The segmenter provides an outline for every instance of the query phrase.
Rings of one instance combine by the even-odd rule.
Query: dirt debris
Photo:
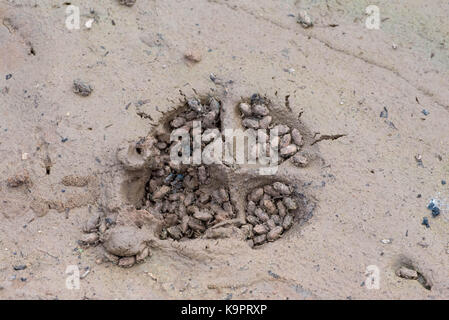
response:
[[[78,95],[85,97],[89,96],[92,92],[93,91],[93,87],[90,85],[79,79],[75,79],[73,83],[73,92]]]

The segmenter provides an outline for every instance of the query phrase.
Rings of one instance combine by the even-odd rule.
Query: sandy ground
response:
[[[448,210],[433,219],[426,207],[434,196],[449,202],[449,186],[441,182],[449,179],[449,95],[448,86],[449,4],[445,1],[330,1],[140,0],[131,8],[112,0],[70,2],[81,9],[81,30],[68,30],[65,26],[67,4],[62,1],[0,0],[0,126],[0,299],[167,299],[190,298],[225,299],[449,299]],[[312,132],[322,134],[346,134],[341,139],[317,143],[324,165],[300,170],[305,187],[318,201],[314,216],[304,225],[297,225],[280,240],[255,250],[236,240],[194,240],[185,247],[184,254],[155,250],[145,263],[126,269],[96,261],[102,254],[101,246],[81,250],[77,242],[81,235],[81,224],[89,217],[88,204],[95,210],[98,196],[103,193],[102,177],[119,170],[115,156],[118,144],[146,135],[161,113],[179,104],[179,90],[191,94],[194,90],[203,94],[220,90],[210,79],[211,72],[225,81],[233,80],[228,89],[233,96],[249,96],[256,92],[282,100],[288,95],[291,107]],[[408,261],[432,284],[430,291],[417,281],[400,278],[394,274],[401,261]],[[92,270],[81,282],[80,290],[66,289],[66,267],[77,264],[82,272],[88,267]],[[380,31],[365,28],[365,8],[371,4],[378,5],[381,16]],[[380,289],[367,290],[365,269],[371,265],[379,267]],[[72,92],[72,82],[78,77],[95,87],[90,97],[81,97]],[[67,175],[90,177],[86,187],[66,187],[60,181]],[[7,187],[7,179],[26,170],[31,182],[17,188]],[[306,9],[314,20],[313,28],[304,29],[295,19],[300,9]],[[188,49],[199,52],[203,59],[198,63],[190,63],[183,58]],[[90,30],[83,26],[89,18],[96,18]],[[421,224],[423,217],[429,217],[430,229]],[[378,116],[385,107],[388,111],[388,119]],[[25,270],[13,270],[16,265],[27,265]],[[422,167],[415,159],[422,155]]]

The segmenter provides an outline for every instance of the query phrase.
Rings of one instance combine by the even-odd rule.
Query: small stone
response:
[[[291,133],[291,136],[293,141],[297,146],[301,147],[304,143],[303,138],[298,129],[293,129]]]
[[[264,200],[263,205],[264,203],[264,208],[265,208],[268,214],[272,215],[277,213],[277,210],[275,205],[274,204],[271,200]]]
[[[170,122],[170,125],[174,128],[178,128],[184,125],[186,122],[185,118],[181,117],[178,117],[174,119]]]
[[[173,226],[177,224],[178,222],[178,216],[176,214],[172,213],[166,215],[164,220],[167,226]]]
[[[283,201],[279,201],[276,203],[278,210],[279,216],[282,218],[286,216],[287,214],[287,210],[285,206],[282,202]]]
[[[24,172],[20,174],[16,174],[15,176],[8,178],[6,182],[8,187],[15,188],[20,186],[29,184],[31,182],[28,174],[25,170]]]
[[[281,235],[283,231],[283,228],[281,226],[277,226],[271,230],[267,235],[267,240],[269,241],[273,241],[279,238]]]
[[[284,220],[282,225],[283,229],[287,230],[291,227],[293,223],[293,219],[292,216],[288,215],[284,218]]]
[[[260,127],[259,122],[258,120],[249,118],[245,118],[242,122],[242,125],[247,128],[254,129],[258,129]]]
[[[154,201],[162,198],[169,192],[170,192],[171,188],[168,186],[164,185],[154,192],[152,197]]]
[[[280,193],[278,191],[274,190],[273,186],[271,185],[267,185],[263,187],[264,191],[264,194],[270,195],[272,197],[279,197],[280,195]]]
[[[119,257],[110,253],[106,252],[105,251],[104,256],[107,262],[108,261],[112,263],[117,264],[119,260]]]
[[[259,235],[262,234],[266,234],[268,232],[267,228],[263,225],[261,224],[257,224],[259,225],[254,226],[253,230],[255,234]]]
[[[258,207],[255,211],[255,216],[257,216],[262,222],[266,222],[270,219],[269,218],[268,214],[261,209],[259,208]]]
[[[84,234],[81,239],[81,243],[87,245],[91,245],[96,243],[99,241],[99,237],[97,233],[87,233],[89,234]]]
[[[252,115],[251,106],[249,104],[245,103],[240,103],[239,108],[240,112],[245,116],[250,116]]]
[[[84,82],[79,79],[75,79],[73,83],[73,90],[75,94],[77,94],[81,96],[88,96],[92,93],[93,89],[92,86]]]
[[[192,50],[188,50],[184,55],[185,59],[186,59],[189,61],[196,63],[200,62],[202,59],[201,53],[197,50],[191,49]]]
[[[121,5],[125,5],[129,7],[133,6],[136,2],[136,0],[119,0],[119,2]]]
[[[396,275],[402,278],[407,279],[414,280],[418,279],[418,275],[417,271],[413,270],[406,267],[402,267],[396,271]]]
[[[255,224],[256,226],[259,222],[258,218],[252,215],[248,215],[246,218],[247,222],[254,226]]]
[[[187,102],[188,106],[194,111],[196,112],[200,112],[202,111],[202,107],[200,103],[197,99],[189,99]]]
[[[269,230],[273,230],[276,226],[276,225],[273,219],[270,218],[266,223],[266,226],[267,224]]]
[[[278,125],[272,128],[272,130],[277,130],[279,136],[281,136],[289,132],[290,130],[290,128],[288,126],[284,125],[280,124],[282,125]]]
[[[290,146],[291,140],[291,136],[290,134],[286,134],[281,138],[279,147],[282,149],[288,146],[289,144]]]
[[[170,236],[174,239],[176,240],[180,240],[182,237],[182,231],[180,227],[178,226],[173,226],[168,228],[167,227],[167,231]]]
[[[257,104],[259,105],[254,105],[252,108],[252,114],[256,116],[261,116],[259,117],[267,116],[269,113],[269,111],[267,107]]]
[[[244,224],[246,225],[242,225],[240,229],[241,229],[246,239],[254,238],[253,237],[254,235],[253,230],[253,226],[250,224]]]
[[[247,209],[246,209],[248,213],[254,213],[254,212],[256,208],[256,206],[254,202],[252,201],[248,201],[247,205]]]
[[[147,247],[145,247],[141,252],[136,255],[136,262],[142,262],[148,257],[150,252],[149,253],[149,248]]]
[[[286,195],[290,195],[291,193],[290,187],[285,184],[280,182],[275,182],[273,185],[273,189],[281,194]]]
[[[281,225],[282,221],[281,217],[278,215],[273,215],[272,214],[271,219],[275,224],[276,225]]]
[[[96,230],[99,225],[100,221],[100,213],[98,212],[94,212],[87,220],[84,225],[83,227],[83,231],[87,233],[89,233],[95,230]]]
[[[422,225],[426,226],[426,228],[430,228],[430,226],[429,221],[427,217],[424,217],[422,221]]]
[[[294,164],[299,167],[303,167],[302,168],[307,166],[309,162],[308,158],[303,153],[299,152],[292,157],[293,164]]]
[[[266,242],[267,237],[266,234],[262,234],[262,235],[257,236],[253,238],[254,245],[260,245]]]
[[[135,256],[132,256],[128,257],[123,257],[118,260],[118,264],[120,267],[127,268],[132,267],[136,262],[136,258]]]
[[[25,265],[15,265],[17,266],[13,266],[13,268],[15,271],[19,271],[24,270],[28,267]]]
[[[299,14],[298,15],[297,22],[304,28],[308,28],[313,26],[313,23],[311,18],[308,13],[304,10],[300,10]]]
[[[272,118],[272,117],[268,115],[264,117],[259,121],[259,127],[262,129],[268,129],[269,125],[271,124]]]
[[[211,220],[213,217],[209,212],[205,211],[198,211],[192,216],[195,218],[201,221],[202,221],[206,222]]]
[[[264,192],[263,188],[258,188],[254,190],[253,190],[249,196],[248,195],[248,200],[252,201],[256,203],[261,199],[263,198]]]
[[[203,232],[205,231],[205,227],[204,226],[201,222],[201,221],[194,218],[190,218],[188,222],[188,226],[193,230],[201,232]]]
[[[293,144],[291,144],[287,146],[280,149],[280,155],[283,157],[288,157],[294,155],[297,151],[297,146]]]

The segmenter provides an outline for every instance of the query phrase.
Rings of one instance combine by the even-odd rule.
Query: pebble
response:
[[[201,53],[197,50],[195,50],[191,49],[193,50],[188,50],[184,55],[185,58],[190,61],[193,62],[197,63],[201,61],[202,59]]]
[[[289,195],[291,194],[291,190],[290,189],[286,184],[279,182],[275,182],[273,185],[273,189],[281,194],[285,195]]]
[[[290,128],[288,126],[284,125],[280,124],[282,125],[278,125],[272,128],[272,130],[276,130],[277,128],[278,135],[281,136],[289,132],[290,132]]]
[[[73,83],[73,92],[81,96],[88,96],[92,93],[93,89],[92,86],[84,82],[79,79],[75,79]]]
[[[282,225],[283,229],[287,230],[291,227],[293,223],[293,219],[292,216],[288,215],[284,218],[284,220]]]
[[[297,166],[302,168],[307,166],[309,162],[308,158],[303,154],[301,152],[297,152],[292,158],[293,163]]]
[[[267,229],[263,224],[259,224],[255,226],[254,225],[253,232],[258,235],[265,234],[269,231]]]
[[[99,237],[97,233],[87,233],[89,234],[84,234],[80,240],[82,244],[89,245],[94,244],[99,241]]]
[[[198,220],[206,222],[212,219],[213,217],[209,212],[205,211],[197,211],[194,215],[193,214],[194,218],[198,219]]]
[[[244,116],[250,116],[252,115],[251,106],[249,104],[245,103],[240,103],[239,108],[241,112]]]
[[[263,205],[264,203],[264,208],[265,208],[268,214],[272,215],[277,213],[277,210],[275,205],[274,204],[271,200],[264,200]]]
[[[402,278],[407,279],[415,280],[418,279],[418,274],[416,270],[410,269],[406,267],[402,267],[396,271],[396,275]]]
[[[259,127],[262,129],[268,129],[269,125],[271,124],[272,118],[272,117],[268,115],[264,117],[259,121]]]
[[[249,194],[248,200],[255,202],[255,203],[262,199],[264,192],[263,188],[258,188],[254,190],[253,190],[250,195]]]
[[[164,185],[165,186],[160,187],[160,189],[159,189],[155,192],[154,193],[152,198],[154,199],[152,200],[157,200],[162,198],[172,189],[168,186]]]
[[[253,241],[254,245],[259,245],[263,244],[266,240],[267,238],[266,234],[262,234],[262,235],[257,236],[253,238]]]
[[[245,118],[242,122],[242,125],[247,128],[254,129],[258,129],[260,127],[259,122],[258,120],[249,118]]]
[[[304,10],[300,10],[298,15],[297,22],[304,28],[308,28],[313,26],[313,23],[311,18],[308,13]]]
[[[284,157],[288,157],[294,155],[297,151],[297,146],[293,144],[291,144],[285,147],[281,148],[280,153],[281,156]]]
[[[273,241],[279,238],[281,235],[283,231],[283,228],[281,226],[277,226],[271,230],[267,235],[267,240],[269,241]]]
[[[182,126],[186,123],[186,120],[185,119],[181,117],[176,117],[178,118],[173,119],[170,124],[173,128],[178,128]]]
[[[187,102],[188,106],[194,111],[196,112],[200,112],[202,111],[202,107],[200,103],[197,99],[189,99]]]
[[[291,133],[291,136],[294,143],[298,146],[302,146],[304,142],[303,143],[303,138],[298,129],[293,129]]]
[[[12,78],[12,74],[7,74],[6,76],[6,80],[8,80]]]
[[[256,116],[260,116],[261,117],[266,116],[270,113],[269,112],[268,108],[262,105],[257,104],[252,107],[252,114]]]
[[[132,257],[123,257],[118,260],[118,264],[120,267],[127,268],[132,267],[136,262],[136,257],[134,256],[130,256]]]
[[[119,2],[121,5],[125,5],[129,7],[133,6],[136,2],[136,0],[119,0]]]
[[[285,206],[282,202],[283,201],[279,201],[276,203],[278,210],[279,216],[282,218],[286,216],[287,212],[287,210]]]
[[[422,225],[426,226],[426,228],[430,228],[430,226],[429,221],[427,217],[424,217],[422,221]]]
[[[290,134],[286,134],[281,138],[280,143],[280,148],[282,149],[290,145],[292,138],[291,140],[291,136]]]
[[[13,268],[15,271],[19,271],[24,270],[28,267],[25,265],[15,265],[17,266],[13,266]]]

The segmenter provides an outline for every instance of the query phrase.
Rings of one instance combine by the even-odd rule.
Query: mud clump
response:
[[[177,240],[199,237],[205,233],[207,229],[236,216],[236,209],[232,203],[228,187],[216,187],[222,183],[211,177],[211,170],[218,170],[206,165],[185,165],[171,160],[170,156],[178,145],[178,141],[171,141],[169,134],[157,134],[155,145],[159,151],[160,166],[151,170],[150,178],[146,186],[143,209],[147,210],[160,220],[164,221],[164,226],[160,235],[161,239],[171,238]],[[200,143],[203,151],[216,138],[220,136],[220,103],[212,97],[203,102],[193,99],[188,100],[183,110],[166,124],[170,130],[184,130],[191,138],[193,129],[199,130],[202,136]],[[202,124],[194,129],[194,121]],[[193,155],[192,151],[189,155]]]
[[[31,182],[28,172],[24,171],[25,172],[19,173],[17,174],[12,177],[8,178],[6,182],[7,186],[12,188],[16,188],[21,186],[30,184]]]
[[[292,227],[294,220],[296,211],[299,207],[294,195],[292,187],[281,182],[275,182],[275,183],[256,188],[248,193],[246,207],[246,220],[247,224],[243,225],[242,228],[247,237],[249,246],[258,246],[267,242],[271,242],[280,238],[283,233]]]
[[[85,97],[90,95],[92,93],[93,89],[93,87],[79,79],[75,79],[73,83],[73,92],[78,95]]]
[[[308,161],[300,151],[304,144],[304,140],[299,130],[295,128],[291,128],[284,124],[278,124],[274,122],[268,107],[268,101],[257,94],[254,94],[249,102],[243,102],[239,104],[238,108],[240,112],[242,121],[242,126],[247,129],[251,129],[256,130],[260,129],[277,132],[277,136],[271,138],[270,140],[266,139],[266,144],[262,146],[262,151],[267,157],[271,152],[279,150],[280,157],[279,164],[293,156],[293,163],[300,167],[305,167]],[[257,154],[257,146],[253,146],[252,154]]]

